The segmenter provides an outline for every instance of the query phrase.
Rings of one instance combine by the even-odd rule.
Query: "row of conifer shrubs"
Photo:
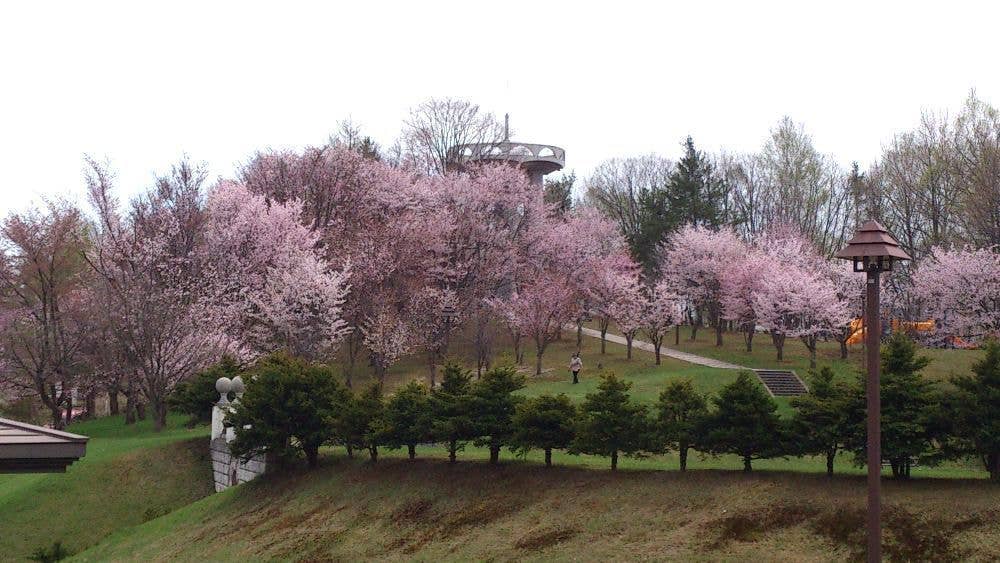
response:
[[[576,406],[566,395],[521,396],[526,380],[512,367],[496,367],[474,380],[471,372],[454,363],[445,366],[441,385],[433,390],[413,381],[386,398],[377,384],[354,393],[339,382],[329,368],[284,355],[272,355],[259,361],[244,377],[248,389],[227,419],[237,430],[232,451],[245,457],[267,452],[284,463],[304,455],[310,467],[317,465],[319,448],[325,445],[345,446],[350,455],[363,450],[375,462],[381,448],[406,448],[412,460],[421,446],[440,443],[453,463],[466,444],[487,448],[495,465],[504,449],[520,454],[541,449],[549,466],[554,450],[608,457],[613,471],[622,456],[641,457],[675,451],[685,471],[691,450],[708,455],[732,454],[740,457],[747,472],[755,459],[813,455],[825,456],[829,475],[839,452],[851,451],[858,463],[864,462],[865,400],[861,376],[852,382],[838,381],[828,367],[810,375],[810,394],[792,400],[793,416],[779,417],[777,404],[750,372],[740,372],[735,380],[711,397],[697,392],[691,380],[677,379],[666,382],[657,402],[651,408],[634,400],[629,393],[631,384],[612,374],[603,375],[597,389]],[[896,477],[907,478],[914,464],[933,464],[949,458],[979,459],[995,480],[1000,476],[1000,344],[988,343],[985,358],[974,366],[973,374],[955,378],[945,389],[922,378],[919,372],[928,362],[905,335],[898,335],[883,346],[882,421],[883,456]]]

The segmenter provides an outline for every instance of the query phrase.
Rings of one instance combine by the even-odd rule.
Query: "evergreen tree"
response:
[[[851,390],[846,384],[834,382],[834,373],[830,367],[824,366],[820,371],[812,375],[810,393],[792,398],[791,403],[796,412],[791,425],[792,434],[798,453],[807,454],[822,455],[826,457],[827,476],[833,476],[834,461],[839,449],[847,443],[850,430],[848,426],[848,412]]]
[[[488,371],[472,386],[471,395],[472,412],[477,436],[473,445],[489,447],[490,455],[490,464],[498,463],[500,450],[504,445],[509,444],[514,428],[512,420],[518,404],[522,398],[512,394],[525,386],[525,378],[517,373],[515,367],[497,367]]]
[[[218,401],[220,396],[215,387],[216,381],[222,377],[233,378],[244,375],[244,370],[233,357],[226,355],[219,362],[196,374],[189,379],[178,383],[168,398],[168,404],[172,410],[190,415],[188,426],[198,425],[211,423],[213,407]]]
[[[382,393],[382,387],[377,381],[368,386],[350,401],[342,416],[347,421],[344,427],[348,429],[346,437],[353,447],[367,449],[372,462],[377,462],[378,454],[378,447],[382,444],[385,433],[384,417],[385,413],[385,404]]]
[[[447,444],[450,462],[455,463],[457,451],[463,448],[465,442],[477,437],[472,408],[471,385],[471,372],[454,363],[449,363],[444,367],[441,385],[431,391],[430,402],[432,417],[431,432],[434,439]]]
[[[574,424],[576,409],[565,393],[557,396],[543,395],[523,401],[518,407],[513,418],[514,433],[511,440],[515,450],[523,455],[533,448],[541,448],[545,453],[545,465],[551,467],[551,453],[553,449],[565,449],[569,447],[574,437]]]
[[[619,454],[630,455],[638,455],[648,447],[650,427],[646,407],[633,401],[628,394],[632,384],[619,379],[612,373],[603,376],[596,392],[587,394],[579,412],[575,437],[571,446],[571,452],[605,456],[611,456],[611,470],[617,470]]]
[[[576,178],[575,173],[571,172],[556,179],[544,179],[544,200],[546,204],[551,205],[556,215],[562,216],[569,212],[572,208],[572,191]]]
[[[724,221],[722,206],[723,201],[723,180],[716,172],[713,164],[703,152],[696,150],[693,140],[689,135],[684,144],[684,156],[677,162],[675,171],[671,175],[668,187],[669,223],[677,227],[688,225],[712,228],[718,228]]]
[[[912,463],[918,459],[931,460],[935,435],[933,422],[935,402],[934,385],[922,377],[920,371],[930,363],[929,358],[917,355],[917,346],[904,332],[897,332],[882,346],[880,387],[881,421],[881,457],[890,464],[894,478],[909,478]],[[865,418],[866,408],[865,375],[861,374],[853,392],[851,414],[851,447],[859,463],[866,459],[866,435]]]
[[[329,368],[283,354],[275,354],[260,360],[249,373],[244,394],[227,417],[227,423],[235,428],[235,439],[229,444],[233,455],[246,458],[265,453],[273,454],[280,461],[290,460],[300,452],[304,454],[310,467],[318,465],[318,449],[334,437],[334,428],[330,423],[331,417],[344,408],[347,396],[346,390],[337,380]]]
[[[986,355],[972,366],[972,375],[953,377],[952,382],[957,390],[952,395],[946,409],[951,425],[952,438],[946,442],[949,455],[956,457],[975,456],[979,458],[993,481],[1000,481],[1000,342],[991,339],[984,344]]]
[[[429,395],[425,387],[416,381],[412,381],[405,386],[398,390],[387,402],[385,410],[383,440],[385,445],[391,449],[407,447],[409,459],[415,459],[415,445],[430,441],[431,423]]]
[[[681,471],[686,471],[689,450],[696,441],[698,428],[708,412],[706,397],[696,391],[690,379],[670,381],[660,395],[658,405],[657,433],[661,445],[668,449],[676,450],[679,455]]]
[[[671,233],[679,227],[674,216],[671,212],[669,195],[665,188],[640,192],[638,199],[637,228],[636,232],[629,240],[630,249],[637,262],[642,266],[643,272],[647,279],[659,279],[658,248],[659,244]]]
[[[729,453],[739,455],[743,460],[744,472],[752,471],[752,460],[780,456],[783,452],[784,434],[780,418],[776,415],[777,405],[773,399],[749,371],[741,371],[734,382],[724,387],[714,399],[715,411],[705,418],[701,431],[705,450],[715,454]]]

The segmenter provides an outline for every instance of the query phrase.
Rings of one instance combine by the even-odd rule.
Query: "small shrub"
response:
[[[41,563],[54,563],[70,557],[71,553],[63,547],[61,541],[55,541],[50,548],[41,547],[34,550],[31,556],[29,556],[29,560]]]

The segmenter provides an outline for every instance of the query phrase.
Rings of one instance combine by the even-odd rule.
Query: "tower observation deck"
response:
[[[533,184],[542,185],[543,176],[562,169],[565,164],[565,152],[563,148],[552,145],[516,142],[509,139],[509,116],[505,116],[505,133],[503,141],[488,143],[461,144],[450,148],[448,154],[448,170],[463,170],[469,164],[483,162],[506,162],[519,166],[526,173]]]

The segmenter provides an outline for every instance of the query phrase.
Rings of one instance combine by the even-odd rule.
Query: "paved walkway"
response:
[[[665,346],[661,346],[661,355],[666,356],[686,362],[713,368],[724,369],[750,369],[743,366],[676,350]],[[652,343],[633,339],[633,348],[654,352],[654,347]],[[626,339],[621,336],[609,333],[605,336],[608,341],[624,345],[627,345]],[[584,327],[582,331],[585,335],[597,338],[600,338],[600,331]],[[572,330],[576,331],[576,325],[571,325]]]

